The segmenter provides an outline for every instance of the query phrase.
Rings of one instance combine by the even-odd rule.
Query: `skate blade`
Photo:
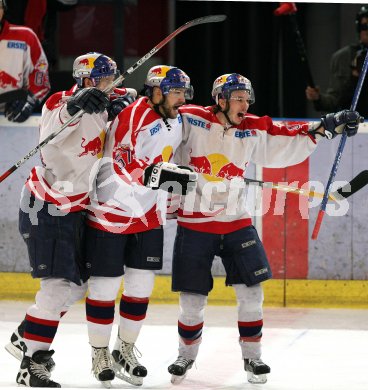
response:
[[[247,374],[247,379],[249,383],[256,384],[263,384],[267,382],[267,378],[266,374],[261,374],[257,375],[253,373],[248,371]]]
[[[102,385],[106,388],[108,389],[112,388],[111,381],[101,381]]]
[[[14,357],[20,361],[22,361],[23,355],[23,351],[21,351],[18,347],[14,346],[10,341],[6,346],[5,344],[5,349]]]
[[[133,385],[137,386],[141,386],[143,383],[143,378],[141,377],[137,377],[133,376],[131,377],[124,374],[121,371],[115,370],[115,373],[116,377]]]
[[[186,372],[184,375],[180,375],[182,376],[172,374],[171,379],[171,383],[174,384],[179,384],[185,379],[186,375]]]

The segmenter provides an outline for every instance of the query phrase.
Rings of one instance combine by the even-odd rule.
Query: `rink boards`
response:
[[[363,304],[368,301],[366,296],[368,275],[368,246],[366,242],[368,214],[366,199],[368,185],[349,199],[349,209],[341,216],[325,215],[318,239],[314,242],[310,237],[318,210],[317,202],[307,203],[309,199],[291,194],[282,194],[273,190],[265,189],[260,199],[262,190],[254,188],[249,192],[250,198],[249,203],[250,207],[254,206],[254,222],[264,242],[274,274],[274,280],[265,283],[266,295],[266,303],[277,305],[281,304],[296,305],[308,302],[312,305],[319,305],[318,297],[324,296],[327,303],[329,297],[343,296],[339,300],[344,306],[344,296],[353,304]],[[33,291],[34,285],[32,280],[28,281],[26,276],[16,275],[12,273],[29,272],[29,267],[25,247],[17,230],[18,206],[20,190],[32,166],[39,163],[39,157],[34,157],[0,184],[0,272],[6,272],[0,277],[14,278],[11,284],[17,279],[22,280],[17,290],[19,294],[28,288]],[[283,169],[264,169],[250,165],[245,176],[260,180],[286,183],[299,186],[309,181],[318,181],[326,185],[339,142],[338,138],[332,141],[323,140],[309,159],[299,165]],[[0,116],[0,124],[2,141],[0,147],[0,173],[5,171],[37,144],[39,116],[34,116],[23,125],[10,126],[4,117]],[[368,146],[367,123],[360,126],[358,135],[347,140],[341,162],[335,180],[350,180],[361,171],[366,169],[366,151]],[[174,222],[170,222],[165,229],[165,249],[163,274],[167,275],[171,274],[171,257],[173,240],[176,227]],[[214,263],[214,275],[223,276],[223,267],[217,258]],[[231,293],[225,293],[224,300],[232,301]],[[285,208],[280,207],[280,196],[284,196]],[[162,285],[159,290],[164,289],[166,277],[161,277]],[[222,288],[218,286],[220,301]],[[222,277],[217,284],[222,285]],[[5,290],[0,295],[5,298]],[[272,293],[267,295],[268,288]],[[213,302],[218,299],[214,295]]]

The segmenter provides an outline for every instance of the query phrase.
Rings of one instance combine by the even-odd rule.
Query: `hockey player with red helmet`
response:
[[[131,102],[125,89],[106,93],[118,74],[116,63],[110,58],[100,53],[91,52],[76,58],[73,67],[73,76],[77,83],[71,90],[56,93],[49,98],[43,107],[40,126],[40,141],[47,137],[82,109],[85,112],[42,148],[42,166],[37,166],[32,169],[23,189],[19,214],[19,230],[27,245],[33,278],[41,278],[40,288],[36,295],[35,303],[28,308],[25,319],[11,337],[11,341],[5,348],[13,355],[21,359],[21,366],[16,380],[19,385],[31,387],[61,387],[50,379],[50,373],[54,366],[50,346],[56,334],[61,316],[65,313],[72,304],[84,297],[87,287],[88,272],[84,260],[84,228],[85,210],[89,203],[89,193],[93,185],[99,162],[102,156],[109,114],[113,116],[124,106]],[[110,102],[109,96],[113,93],[120,93],[120,98]]]
[[[193,92],[189,77],[181,70],[172,66],[158,65],[149,70],[145,83],[145,94],[119,114],[112,124],[106,140],[104,157],[98,174],[95,195],[91,200],[91,208],[87,219],[86,242],[86,260],[90,267],[89,292],[86,304],[89,340],[95,358],[92,369],[96,378],[112,376],[114,370],[117,377],[134,385],[142,385],[147,369],[137,360],[135,344],[146,316],[149,300],[154,284],[155,271],[162,268],[163,248],[163,231],[168,193],[185,193],[196,180],[197,174],[186,168],[171,163],[172,157],[182,138],[182,123],[179,110],[186,100],[192,98]],[[120,302],[120,321],[119,330],[111,358],[108,347],[114,318],[115,301],[124,274],[124,289]]]
[[[250,80],[238,73],[220,75],[213,83],[212,96],[216,104],[210,107],[190,105],[181,108],[184,130],[182,143],[175,156],[176,162],[190,167],[199,174],[195,193],[183,197],[178,213],[178,226],[173,255],[172,290],[180,292],[180,313],[178,322],[179,344],[179,357],[168,369],[174,383],[180,382],[192,366],[197,356],[202,337],[205,307],[208,293],[214,288],[211,267],[215,255],[220,256],[226,271],[226,284],[234,288],[238,305],[238,318],[239,342],[245,370],[251,383],[264,383],[271,368],[261,360],[261,343],[263,323],[262,307],[263,291],[260,283],[271,277],[271,271],[265,251],[246,209],[246,187],[244,180],[247,164],[251,162],[265,167],[283,167],[296,164],[306,159],[314,150],[320,137],[333,138],[342,131],[345,125],[349,137],[356,134],[360,116],[356,111],[344,111],[323,117],[320,126],[313,130],[306,124],[292,126],[274,124],[269,116],[258,117],[247,112],[255,97]]]
[[[29,27],[10,24],[6,19],[6,0],[0,0],[0,94],[13,91],[25,89],[25,97],[10,101],[5,104],[0,105],[1,111],[4,111],[5,115],[9,121],[18,122],[24,122],[32,113],[37,105],[39,105],[46,97],[50,90],[48,71],[48,62],[42,47],[35,33]]]

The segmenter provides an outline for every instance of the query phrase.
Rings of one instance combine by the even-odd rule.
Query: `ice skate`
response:
[[[270,367],[264,363],[261,359],[244,359],[244,368],[247,373],[247,378],[249,383],[256,384],[263,384],[267,382],[267,378],[266,374],[270,373]]]
[[[174,363],[169,366],[168,369],[169,373],[172,374],[171,381],[171,383],[175,384],[179,384],[185,377],[188,370],[193,367],[194,360],[183,358],[185,357],[179,356]]]
[[[13,356],[20,361],[22,361],[24,352],[26,352],[27,348],[23,338],[25,326],[25,319],[21,323],[11,336],[10,342],[4,348]],[[55,362],[51,357],[46,364],[46,368],[50,373],[55,367]]]
[[[46,387],[59,388],[61,387],[59,383],[55,382],[50,379],[50,373],[46,367],[54,352],[53,349],[49,351],[36,351],[32,357],[24,356],[21,363],[20,369],[17,375],[16,381],[19,386],[34,387]]]
[[[143,383],[143,378],[147,376],[147,369],[139,363],[137,359],[136,354],[141,358],[141,355],[133,343],[129,343],[125,342],[118,336],[112,353],[113,363],[114,370],[117,377],[127,382],[136,386],[141,386]]]
[[[23,338],[25,323],[24,319],[21,323],[11,336],[10,342],[5,346],[5,349],[13,356],[20,361],[22,361],[23,357],[23,352],[26,352],[26,346],[23,339]]]
[[[98,348],[92,347],[92,371],[96,379],[102,383],[105,388],[111,388],[111,382],[115,377],[115,375],[112,364],[111,355],[107,347]]]

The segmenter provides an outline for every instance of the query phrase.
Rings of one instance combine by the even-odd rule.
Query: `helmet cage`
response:
[[[249,105],[253,104],[255,101],[255,95],[251,83],[248,79],[241,75],[236,73],[221,76],[215,80],[212,92],[212,96],[218,105],[218,99],[223,98],[221,99],[229,100],[233,91],[239,90],[243,90],[249,93]]]
[[[152,97],[153,87],[159,87],[161,90],[163,95],[167,95],[171,89],[175,89],[184,88],[184,96],[187,101],[193,99],[194,94],[194,90],[190,83],[190,79],[185,72],[175,67],[157,66],[149,70],[145,85],[148,97]]]
[[[74,62],[73,69],[73,76],[79,86],[83,86],[83,78],[91,78],[95,86],[99,83],[101,79],[110,76],[114,75],[115,79],[119,77],[120,73],[115,62],[109,57],[99,53],[91,52],[77,58]]]
[[[5,12],[7,8],[7,4],[5,0],[0,0],[0,6],[2,6],[4,10]]]

